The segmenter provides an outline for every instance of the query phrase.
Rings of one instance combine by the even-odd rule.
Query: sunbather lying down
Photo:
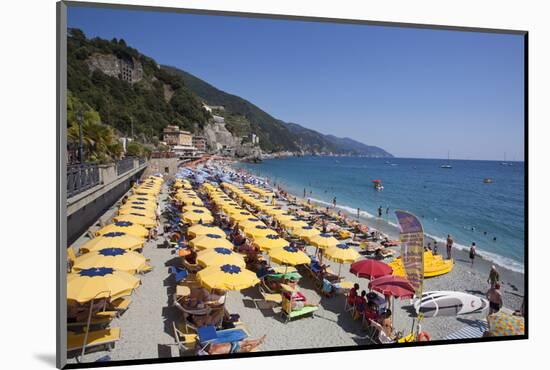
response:
[[[212,343],[208,345],[205,349],[206,352],[211,355],[223,354],[236,353],[243,353],[250,352],[261,345],[265,341],[266,335],[265,335],[258,339],[246,339],[241,341],[229,343]]]

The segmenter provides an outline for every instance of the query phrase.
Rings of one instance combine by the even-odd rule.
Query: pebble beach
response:
[[[231,291],[227,293],[226,308],[231,313],[237,313],[253,339],[266,335],[266,339],[258,351],[271,351],[363,345],[368,345],[372,342],[360,319],[355,321],[349,311],[345,312],[345,296],[322,297],[316,290],[311,279],[304,276],[299,282],[299,290],[311,303],[319,303],[319,309],[310,317],[285,322],[278,307],[274,308],[264,303],[257,287],[248,288],[241,291]],[[142,252],[154,269],[141,277],[141,285],[133,295],[130,308],[118,318],[114,319],[111,326],[120,327],[122,335],[113,350],[92,352],[85,356],[84,362],[90,362],[109,356],[110,360],[124,360],[177,357],[179,353],[176,345],[172,326],[174,322],[180,319],[181,314],[172,304],[172,297],[175,291],[175,283],[168,271],[169,266],[175,266],[180,262],[173,250],[164,246],[165,235],[160,234],[157,239],[147,242]],[[472,268],[466,253],[457,249],[454,253],[454,268],[450,273],[424,280],[424,291],[439,290],[460,291],[484,297],[489,286],[487,279],[492,262],[478,258]],[[456,317],[426,318],[421,322],[422,330],[428,332],[432,340],[442,340],[449,334],[469,326],[474,327],[486,318],[483,314]],[[523,299],[524,274],[499,266],[505,310],[512,311],[519,309]],[[406,334],[411,331],[414,318],[411,299],[395,300],[393,318],[394,329]],[[367,290],[368,280],[349,273],[349,265],[342,265],[341,274],[344,280],[359,284],[361,290]],[[164,183],[159,199],[159,207],[164,207],[167,201],[168,185]],[[117,203],[102,218],[102,223],[108,222],[116,213]],[[75,244],[75,248],[90,239],[83,235]],[[316,249],[309,245],[306,252],[313,255]],[[289,205],[283,200],[279,200],[277,204],[284,208]],[[338,271],[338,263],[329,263],[333,270]],[[393,247],[395,256],[399,256],[399,247]],[[71,357],[69,363],[76,362],[76,357]],[[99,228],[99,222],[92,230]],[[231,167],[222,167],[229,171]]]

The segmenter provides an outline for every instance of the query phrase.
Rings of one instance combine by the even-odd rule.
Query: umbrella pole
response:
[[[90,307],[87,320],[86,329],[83,342],[81,356],[81,360],[84,358],[87,340],[88,340],[89,330],[91,325],[91,321],[93,306],[94,301],[98,295],[108,292],[108,297],[110,297],[110,292],[106,291],[103,291],[98,293],[91,299],[90,303]]]
[[[85,353],[86,345],[88,337],[90,325],[91,325],[91,320],[93,304],[95,298],[92,298],[91,302],[90,300],[90,307],[88,316],[87,321],[86,329],[83,342],[81,356],[81,361],[83,360]]]
[[[338,278],[340,278],[341,269],[342,265],[342,263],[340,263],[339,266],[338,274]]]

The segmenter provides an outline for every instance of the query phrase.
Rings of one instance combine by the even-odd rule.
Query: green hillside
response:
[[[141,54],[136,50],[126,45],[125,41],[114,39],[110,41],[97,38],[87,39],[83,32],[77,29],[70,29],[67,47],[67,57],[68,89],[75,98],[98,112],[102,123],[111,126],[121,135],[130,135],[132,131],[137,139],[146,142],[152,141],[154,137],[160,137],[163,128],[170,124],[177,124],[181,127],[193,131],[202,128],[211,117],[202,107],[200,99],[186,87],[182,78],[158,67],[154,60]],[[97,69],[92,72],[89,66],[90,60],[99,56],[111,55],[124,60],[136,60],[141,63],[143,70],[143,78],[138,82],[131,84],[116,77],[108,75]],[[166,89],[173,94],[168,101],[165,97]]]

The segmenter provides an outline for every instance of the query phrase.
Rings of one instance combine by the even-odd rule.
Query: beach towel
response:
[[[465,327],[444,337],[443,340],[469,339],[470,338],[478,338],[482,337],[483,333],[488,330],[488,325],[486,321],[477,320],[474,324]]]
[[[204,326],[197,329],[197,333],[199,337],[199,341],[202,343],[226,343],[239,342],[247,338],[248,336],[244,330],[240,329],[231,329],[216,331],[215,326]]]

